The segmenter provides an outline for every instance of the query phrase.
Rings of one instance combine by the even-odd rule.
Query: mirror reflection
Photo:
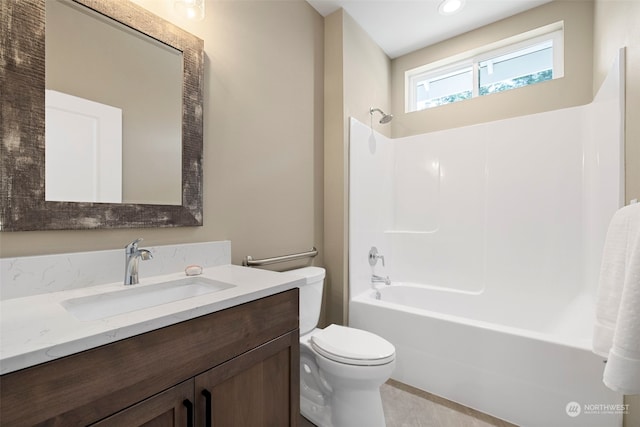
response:
[[[45,176],[45,198],[49,201],[95,202],[176,205],[182,205],[182,56],[181,52],[77,4],[62,0],[50,0],[46,2]]]

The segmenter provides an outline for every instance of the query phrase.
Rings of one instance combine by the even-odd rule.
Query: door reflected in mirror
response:
[[[80,5],[62,0],[47,0],[46,5],[46,39],[45,182],[45,200],[55,201],[182,205],[182,89],[183,61],[181,52]]]

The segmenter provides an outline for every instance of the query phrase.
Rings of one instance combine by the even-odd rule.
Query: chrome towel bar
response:
[[[274,257],[270,258],[258,259],[254,259],[250,256],[246,256],[243,261],[243,265],[251,267],[254,266],[259,266],[277,263],[295,260],[309,257],[314,258],[318,253],[317,249],[314,246],[310,251],[299,253]]]

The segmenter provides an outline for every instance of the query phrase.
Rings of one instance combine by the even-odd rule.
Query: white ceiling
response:
[[[443,16],[438,13],[438,7],[442,0],[307,0],[308,3],[325,17],[341,7],[352,17],[387,54],[391,59],[424,47],[497,21],[551,1],[553,0],[466,0],[461,11],[453,15]]]

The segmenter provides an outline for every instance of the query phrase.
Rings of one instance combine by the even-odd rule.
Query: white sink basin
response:
[[[201,277],[187,277],[187,278],[151,285],[139,286],[133,285],[122,290],[65,300],[60,303],[69,313],[79,320],[87,321],[107,318],[118,315],[156,306],[210,293],[216,292],[234,287],[234,285]]]

